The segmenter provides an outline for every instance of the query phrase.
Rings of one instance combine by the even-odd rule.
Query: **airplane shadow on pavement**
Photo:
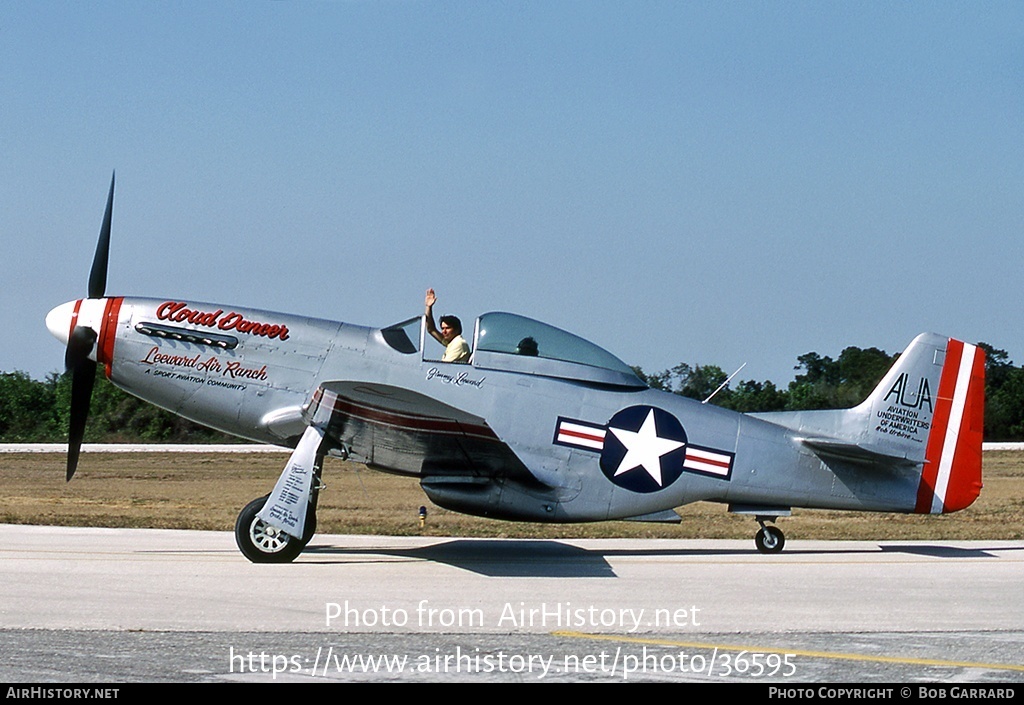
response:
[[[331,557],[343,557],[347,560],[365,558],[368,562],[379,556],[416,561],[432,561],[491,577],[617,578],[609,559],[619,557],[653,558],[691,556],[695,557],[756,556],[755,549],[711,548],[587,549],[556,540],[476,539],[454,539],[427,546],[406,548],[394,547],[353,548],[310,544],[303,553],[302,563],[332,562]],[[788,556],[801,556],[834,554],[903,553],[944,559],[993,558],[998,557],[983,547],[961,547],[926,544],[879,544],[868,547],[850,547],[839,544],[835,549],[817,550],[789,550],[775,556],[760,556],[765,560],[784,560]],[[992,550],[1007,551],[1007,546]],[[1024,550],[1023,546],[1011,550]]]

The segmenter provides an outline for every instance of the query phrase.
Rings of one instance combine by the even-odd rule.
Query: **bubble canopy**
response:
[[[542,322],[515,314],[492,311],[477,318],[473,350],[473,365],[480,368],[506,370],[628,387],[642,388],[646,386],[636,375],[631,368],[606,350],[576,335]]]

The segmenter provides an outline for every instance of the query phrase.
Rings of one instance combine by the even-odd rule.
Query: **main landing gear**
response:
[[[328,450],[322,426],[309,425],[299,440],[274,489],[269,495],[253,500],[240,512],[235,525],[236,542],[244,557],[255,563],[284,563],[293,561],[304,549],[316,531],[316,514],[319,492],[323,487],[321,479],[323,460]],[[266,516],[277,525],[266,522],[258,516],[269,500],[271,505]],[[290,534],[281,527],[289,527],[296,533],[302,521],[302,538]]]
[[[324,487],[321,478],[323,455],[318,455],[314,464],[302,538],[298,539],[277,528],[266,523],[257,516],[268,500],[269,494],[251,501],[239,514],[235,526],[235,535],[236,543],[242,554],[253,563],[291,563],[303,550],[316,532],[317,522],[316,514],[319,491]]]
[[[277,528],[267,524],[256,516],[270,496],[266,496],[252,500],[240,513],[235,523],[235,535],[236,543],[244,556],[253,563],[290,563],[300,554],[316,531],[316,507],[315,498],[307,512],[302,540],[297,539]]]

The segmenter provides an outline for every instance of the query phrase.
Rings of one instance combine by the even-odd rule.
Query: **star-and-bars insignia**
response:
[[[636,492],[653,492],[668,486],[677,480],[684,471],[729,480],[735,453],[690,444],[680,422],[671,414],[659,408],[648,406],[634,406],[621,410],[604,426],[584,421],[558,417],[553,442],[558,445],[599,452],[601,469],[613,483]]]

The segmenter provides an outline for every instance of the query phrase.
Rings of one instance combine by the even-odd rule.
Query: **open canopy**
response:
[[[490,312],[477,318],[473,339],[471,364],[477,368],[500,370],[634,388],[646,387],[629,366],[604,349],[578,336],[548,324],[520,315],[503,312]],[[418,317],[384,329],[380,333],[389,345],[400,352],[411,354],[423,349],[423,325]]]

